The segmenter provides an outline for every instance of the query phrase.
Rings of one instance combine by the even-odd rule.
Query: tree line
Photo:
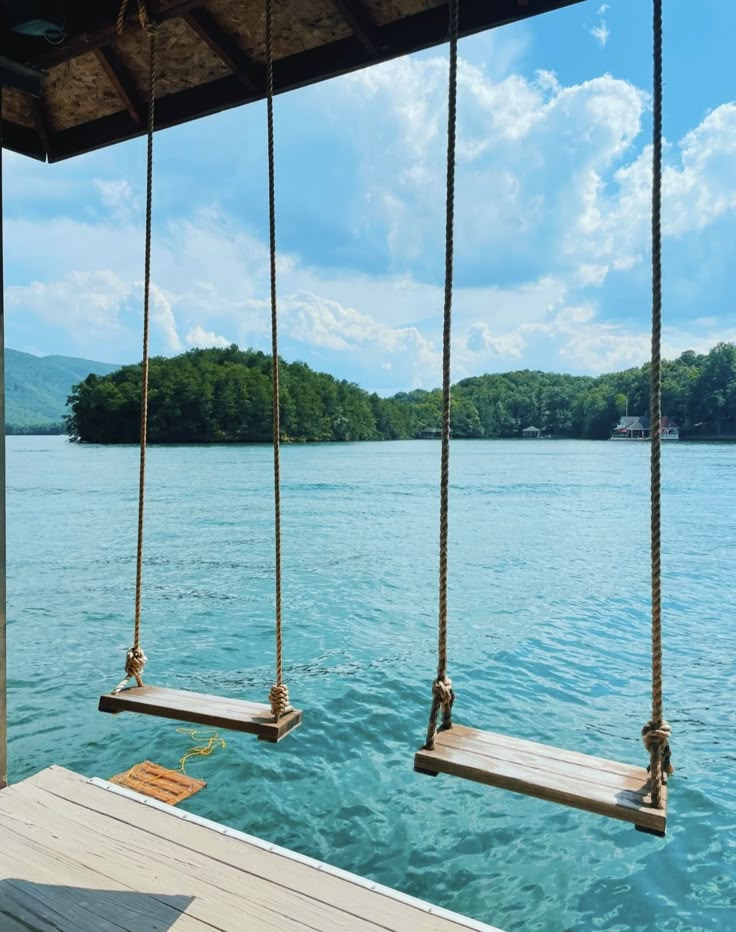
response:
[[[524,427],[533,425],[555,436],[591,439],[605,439],[627,407],[630,414],[646,414],[649,403],[649,369],[648,365],[596,377],[567,375],[527,370],[467,378],[453,386],[452,429],[454,438],[517,438]],[[233,345],[226,349],[196,349],[172,358],[156,357],[150,360],[148,436],[151,443],[269,442],[272,434],[271,357],[259,351],[242,350]],[[283,441],[349,441],[412,438],[441,427],[441,390],[403,392],[386,399],[363,390],[357,384],[321,373],[300,362],[280,364],[280,416]],[[662,411],[678,422],[684,436],[736,436],[736,344],[720,343],[705,355],[689,351],[663,364]],[[104,377],[92,374],[74,387],[67,403],[71,413],[64,419],[71,440],[100,443],[135,443],[139,439],[141,365],[128,365]]]

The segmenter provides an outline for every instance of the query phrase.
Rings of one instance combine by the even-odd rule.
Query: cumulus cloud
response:
[[[230,346],[232,342],[225,337],[218,335],[212,331],[207,331],[199,325],[196,325],[186,333],[185,340],[187,345],[194,348],[214,348],[212,347],[226,348]]]
[[[535,274],[568,264],[571,254],[580,255],[580,246],[595,259],[595,250],[586,249],[587,230],[599,224],[600,200],[608,173],[619,167],[640,134],[648,97],[629,82],[606,75],[565,87],[547,70],[528,77],[517,73],[495,81],[482,68],[461,59],[456,200],[458,271],[470,270],[475,277],[485,273],[489,282],[506,269],[509,252],[536,254],[541,260]],[[387,249],[397,267],[413,267],[424,276],[439,265],[443,236],[445,138],[443,128],[447,64],[441,57],[388,63],[354,76],[344,88],[342,106],[382,115],[379,120],[365,118],[356,129],[359,145],[371,154],[361,161],[365,187],[372,193],[365,206],[369,221],[386,230]]]
[[[65,330],[76,334],[80,342],[90,343],[114,337],[122,328],[121,312],[131,293],[131,287],[114,273],[106,270],[71,271],[61,279],[54,281],[33,281],[26,285],[12,285],[6,289],[6,301],[9,314],[22,314],[31,315],[44,325]]]
[[[139,205],[139,201],[130,182],[125,179],[106,180],[102,179],[93,179],[92,183],[99,195],[102,205],[114,218],[127,222]]]
[[[471,353],[481,354],[485,355],[489,353],[505,357],[520,358],[526,343],[521,331],[504,334],[494,334],[485,321],[478,321],[471,325],[467,331],[466,346]]]
[[[151,289],[152,322],[158,329],[165,343],[167,351],[174,354],[182,351],[184,347],[178,335],[175,316],[171,302],[164,292],[153,283]]]
[[[593,372],[642,362],[648,354],[648,284],[644,265],[649,243],[651,153],[641,133],[650,98],[630,82],[607,75],[567,86],[547,69],[533,74],[493,74],[483,65],[461,60],[460,85],[453,374],[457,378],[487,370],[531,365]],[[296,247],[278,259],[281,340],[291,356],[373,387],[435,386],[440,383],[444,202],[444,115],[447,63],[441,56],[429,55],[380,65],[329,87],[331,118],[337,126],[350,117],[357,183],[355,237],[367,250],[382,241],[387,257],[368,274],[359,265],[309,261]],[[107,219],[96,223],[58,214],[41,223],[15,217],[8,220],[9,327],[30,319],[67,335],[76,354],[125,360],[139,356],[141,243],[140,213],[124,214],[138,194],[121,181],[86,181],[88,198],[105,205]],[[268,252],[265,240],[225,208],[210,203],[161,221],[155,231],[152,352],[174,353],[191,346],[250,345],[269,350]],[[736,329],[736,303],[708,306],[711,266],[696,277],[687,273],[693,239],[736,217],[736,104],[715,107],[696,128],[666,145],[664,189],[666,248],[681,248],[681,262],[669,264],[691,289],[673,321],[674,287],[668,291],[667,349],[672,352],[725,338]]]
[[[701,123],[676,145],[667,145],[663,181],[663,226],[665,236],[680,239],[689,234],[698,233],[726,216],[736,217],[736,104],[729,103],[720,106],[708,114]],[[647,146],[636,157],[616,170],[609,184],[604,184],[599,176],[589,177],[585,210],[579,215],[577,223],[569,235],[570,249],[577,251],[582,240],[588,240],[588,254],[610,259],[618,270],[629,269],[644,257],[648,244],[651,209],[651,146]]]

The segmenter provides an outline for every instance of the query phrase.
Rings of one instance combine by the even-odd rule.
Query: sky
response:
[[[453,380],[477,374],[527,368],[594,374],[642,364],[650,351],[651,4],[645,0],[587,0],[570,8],[460,40],[459,61],[455,287],[453,327]],[[383,394],[440,385],[446,131],[447,48],[437,48],[280,96],[275,100],[280,354]],[[7,152],[5,158],[6,346],[36,354],[63,354],[122,364],[140,360],[146,142],[137,140],[50,166]],[[238,345],[267,350],[270,344],[265,103],[257,103],[156,134],[151,353],[171,356],[195,347]],[[688,349],[704,352],[720,340],[736,340],[736,285],[731,254],[736,237],[736,91],[731,63],[736,4],[699,0],[696,17],[689,2],[664,0],[664,353],[671,358]]]

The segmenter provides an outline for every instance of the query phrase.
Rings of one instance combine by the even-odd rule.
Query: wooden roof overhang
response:
[[[121,0],[0,0],[0,83],[4,86],[2,114],[4,146],[43,161],[54,162],[144,134],[146,117],[147,39],[136,20],[137,0],[130,0],[125,33],[118,37],[115,26]],[[155,128],[169,127],[265,97],[265,20],[263,0],[148,0],[150,17],[161,23]],[[279,93],[446,42],[448,31],[448,9],[445,0],[274,0],[274,83]],[[582,0],[461,0],[460,31],[463,36],[569,6]],[[10,28],[10,14],[20,6],[32,10],[55,9],[63,15],[64,37],[54,45],[42,37],[22,35]]]

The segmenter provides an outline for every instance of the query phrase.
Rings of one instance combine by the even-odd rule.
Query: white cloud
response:
[[[576,85],[564,86],[548,71],[539,71],[531,78],[516,74],[495,81],[481,68],[461,59],[459,66],[458,154],[456,202],[458,256],[486,255],[488,275],[491,280],[511,249],[529,252],[533,241],[552,266],[565,261],[566,229],[598,225],[599,193],[604,177],[622,162],[640,133],[648,96],[628,82],[606,75]],[[446,61],[437,58],[391,62],[354,76],[336,97],[335,107],[351,120],[363,158],[360,162],[366,192],[364,223],[370,230],[386,230],[386,242],[397,268],[437,265],[443,239],[445,166]],[[578,255],[577,235],[570,251]]]
[[[478,321],[471,325],[467,332],[466,347],[471,352],[485,355],[492,354],[508,358],[520,358],[526,342],[520,331],[503,334],[494,334],[485,321]]]
[[[93,185],[99,194],[103,207],[115,218],[126,222],[129,221],[134,211],[139,209],[139,201],[130,182],[124,179],[113,180],[93,179]]]
[[[729,103],[716,108],[676,146],[666,145],[663,175],[663,231],[666,236],[676,238],[700,232],[725,216],[736,216],[736,104]],[[647,146],[634,160],[620,167],[613,175],[613,185],[605,185],[598,176],[589,178],[585,202],[586,206],[570,236],[570,249],[577,252],[583,239],[587,244],[588,254],[609,258],[618,270],[628,269],[640,261],[649,244],[651,209],[651,146]]]
[[[605,17],[605,15],[609,8],[608,4],[604,3],[598,7],[597,14],[599,18],[599,22],[594,26],[589,28],[589,33],[599,42],[602,47],[606,46],[610,35]]]
[[[31,315],[47,327],[59,328],[75,334],[81,343],[113,338],[122,328],[121,311],[131,292],[131,288],[112,272],[101,270],[71,271],[62,279],[48,282],[34,281],[26,285],[12,285],[6,289],[6,299],[9,314]]]
[[[167,351],[174,354],[182,351],[184,346],[178,335],[176,323],[172,305],[169,299],[159,287],[152,283],[151,290],[151,317],[153,325],[157,327],[165,343]]]
[[[610,34],[605,21],[603,19],[598,25],[590,29],[590,34],[599,41],[600,45],[605,47],[608,41]]]
[[[641,131],[649,97],[631,83],[606,75],[565,87],[551,72],[492,76],[480,66],[461,61],[458,167],[453,377],[528,364],[591,371],[639,363],[648,355],[646,276],[642,267],[649,241],[650,151],[642,146]],[[311,364],[329,371],[386,374],[405,387],[438,385],[440,378],[444,188],[444,121],[446,60],[432,55],[389,63],[353,76],[331,90],[335,125],[350,115],[361,183],[354,237],[370,247],[379,234],[389,246],[390,260],[370,276],[352,268],[312,264],[296,252],[278,255],[281,344]],[[59,216],[40,221],[8,219],[9,324],[31,319],[68,336],[78,354],[126,361],[140,355],[141,231],[139,212],[124,214],[135,194],[123,182],[86,181],[87,197],[105,203],[109,218],[97,223]],[[152,352],[175,353],[187,346],[251,345],[269,351],[268,254],[265,242],[221,208],[193,206],[191,215],[160,221],[153,241]],[[666,147],[665,232],[670,248],[736,214],[736,104],[726,104],[711,111],[695,129]],[[672,351],[727,337],[736,301],[717,310],[701,304],[696,322],[668,330],[667,348]],[[637,306],[614,307],[617,281],[644,282]]]
[[[225,337],[216,334],[212,331],[207,331],[198,324],[186,333],[185,340],[187,345],[191,347],[200,348],[209,348],[213,347],[226,348],[230,346],[233,341],[229,340]]]

